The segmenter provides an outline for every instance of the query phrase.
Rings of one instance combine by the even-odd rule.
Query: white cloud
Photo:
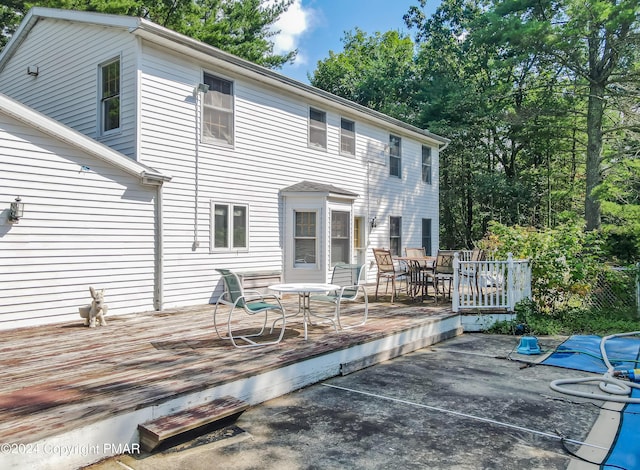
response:
[[[294,2],[274,25],[274,29],[280,31],[274,38],[274,53],[280,53],[287,52],[295,49],[299,49],[299,41],[303,34],[311,29],[312,9],[303,7],[300,0],[295,0]],[[304,62],[304,55],[300,49],[296,61],[296,65]]]

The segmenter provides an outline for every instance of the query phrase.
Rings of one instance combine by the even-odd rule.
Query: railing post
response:
[[[460,302],[459,275],[459,267],[460,269],[459,253],[455,251],[453,262],[453,276],[452,309],[456,314],[459,310]]]
[[[511,312],[515,310],[515,304],[514,300],[515,296],[514,287],[514,272],[513,255],[509,251],[507,259],[507,310]]]
[[[525,298],[530,299],[532,298],[532,273],[531,258],[527,259],[527,270],[526,268],[527,276],[527,289]]]

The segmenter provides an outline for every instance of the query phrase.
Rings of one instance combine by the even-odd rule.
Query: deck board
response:
[[[370,302],[369,320],[366,325],[337,333],[330,324],[309,326],[309,339],[305,342],[301,321],[297,319],[288,320],[284,340],[277,345],[241,350],[234,348],[229,341],[217,338],[212,325],[213,305],[203,305],[167,311],[108,317],[108,326],[90,329],[84,326],[81,318],[74,322],[37,327],[0,331],[0,366],[2,373],[0,384],[0,442],[28,443],[105,419],[116,414],[163,402],[173,397],[251,376],[308,358],[376,339],[435,319],[453,316],[450,305],[417,304],[399,302]],[[284,296],[286,309],[297,309],[297,296]],[[348,309],[361,309],[363,305],[351,304]]]

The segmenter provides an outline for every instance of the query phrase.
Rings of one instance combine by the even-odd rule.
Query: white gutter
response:
[[[139,37],[168,49],[229,71],[234,74],[260,82],[264,86],[270,86],[280,91],[300,97],[313,103],[324,105],[329,104],[347,115],[374,122],[378,125],[384,125],[393,131],[427,140],[434,145],[448,144],[449,140],[437,135],[348,100],[298,81],[274,71],[228,53],[214,47],[141,18],[91,12],[67,10],[39,7],[34,7],[27,14],[12,39],[0,53],[0,71],[4,64],[15,52],[30,30],[39,20],[47,18],[122,28]]]
[[[303,83],[281,74],[228,53],[209,45],[178,33],[141,18],[138,28],[131,31],[134,35],[141,37],[150,42],[210,64],[238,75],[244,76],[277,89],[316,103],[325,104],[329,102],[335,107],[351,115],[384,124],[392,129],[417,136],[421,139],[426,138],[436,145],[447,144],[449,140],[425,130],[411,125],[341,97]]]

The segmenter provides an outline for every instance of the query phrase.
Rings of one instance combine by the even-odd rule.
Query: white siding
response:
[[[433,147],[433,185],[421,182],[421,145],[426,142],[410,131],[404,131],[317,97],[306,100],[285,87],[277,88],[232,72],[170,52],[170,48],[153,46],[124,29],[43,18],[33,28],[0,72],[0,90],[15,98],[137,160],[173,177],[163,188],[163,307],[187,306],[215,300],[222,288],[215,268],[228,267],[238,270],[284,270],[283,255],[293,236],[283,228],[287,214],[279,191],[304,180],[333,185],[360,195],[353,203],[353,216],[364,218],[366,228],[371,216],[377,216],[378,226],[367,235],[367,265],[372,267],[372,247],[389,246],[389,216],[402,216],[403,247],[421,245],[421,219],[433,219],[433,248],[438,246],[438,151]],[[0,168],[0,194],[7,204],[17,195],[22,195],[30,215],[16,225],[0,225],[0,257],[7,268],[0,273],[0,317],[32,319],[54,315],[75,315],[79,300],[87,297],[88,285],[108,288],[107,300],[112,310],[125,313],[153,308],[153,190],[141,188],[135,180],[37,135],[7,144]],[[202,81],[203,70],[233,80],[235,101],[234,147],[225,147],[198,142],[196,104],[192,89]],[[250,235],[249,250],[220,252],[210,250],[210,202],[248,204]],[[118,54],[122,58],[121,132],[108,138],[97,137],[98,65]],[[327,112],[327,150],[307,147],[309,106]],[[402,137],[402,178],[389,177],[387,157],[382,154],[391,133]],[[341,155],[339,149],[340,117],[356,122],[356,156]],[[28,76],[26,70],[29,65],[40,67],[38,78]],[[91,172],[77,171],[83,163],[92,168]],[[20,136],[24,130],[12,129],[12,135]],[[375,278],[374,270],[369,270],[369,281]],[[52,310],[47,297],[57,302]],[[39,299],[30,289],[38,287]],[[23,171],[28,165],[39,171]],[[367,165],[368,160],[386,163]]]
[[[90,302],[89,286],[107,289],[106,298],[111,315],[153,310],[154,266],[154,207],[155,189],[141,186],[137,179],[83,154],[66,144],[51,138],[0,113],[0,197],[2,212],[0,216],[0,329],[66,320],[81,320],[77,308]],[[19,195],[25,205],[25,217],[13,225],[7,219],[9,204]]]
[[[136,104],[137,82],[136,63],[137,39],[130,34],[118,29],[76,24],[61,20],[45,19],[39,21],[0,73],[0,92],[5,94],[93,138],[97,137],[98,127],[97,117],[98,101],[98,65],[120,55],[122,60],[121,101],[121,132],[104,137],[98,137],[100,141],[132,158],[136,158]],[[37,77],[27,75],[27,66],[36,66],[40,69]]]
[[[339,149],[340,114],[325,103],[308,103],[257,83],[210,68],[145,45],[141,73],[141,161],[174,177],[164,188],[165,252],[164,300],[167,307],[213,300],[220,292],[219,278],[214,268],[282,270],[284,244],[290,243],[292,235],[282,232],[285,216],[279,194],[281,189],[304,180],[326,183],[360,194],[354,205],[354,215],[367,218],[367,158],[380,159],[379,153],[370,149],[383,149],[389,138],[389,130],[360,121],[355,116],[346,116],[356,122],[357,144],[356,157],[341,155]],[[403,216],[403,246],[421,245],[421,218],[431,218],[437,233],[438,213],[437,176],[432,186],[421,182],[421,143],[401,134],[403,139],[402,178],[389,177],[388,166],[370,165],[370,210],[378,215],[379,225],[372,233],[367,256],[372,259],[371,246],[388,246],[388,216]],[[233,81],[235,98],[235,132],[233,148],[196,142],[196,104],[192,90],[202,79],[202,70]],[[250,204],[250,248],[248,252],[211,253],[209,249],[210,201]],[[308,109],[310,105],[327,112],[328,148],[324,151],[307,146]],[[198,248],[193,249],[196,189],[196,149],[198,153]],[[437,150],[433,148],[434,162],[437,162]]]

